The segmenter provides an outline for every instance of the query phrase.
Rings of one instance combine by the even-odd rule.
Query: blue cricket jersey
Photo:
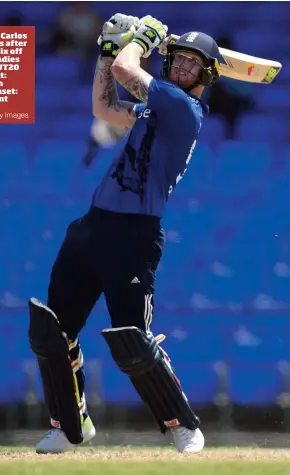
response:
[[[106,210],[122,213],[129,213],[155,216],[161,218],[164,213],[166,203],[171,192],[184,175],[193,153],[201,126],[204,114],[207,110],[200,100],[187,94],[175,84],[162,80],[152,79],[149,86],[148,97],[148,104],[136,104],[137,120],[125,139],[122,149],[117,151],[112,163],[93,195],[93,206]]]

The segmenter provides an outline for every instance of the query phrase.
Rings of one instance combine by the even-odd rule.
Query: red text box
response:
[[[35,26],[0,26],[0,123],[15,123],[20,124],[22,123],[31,124],[35,123]]]

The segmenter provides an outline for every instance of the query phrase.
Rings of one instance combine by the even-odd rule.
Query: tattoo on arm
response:
[[[136,77],[133,77],[128,81],[122,84],[133,96],[140,100],[144,103],[147,103],[148,99],[148,86],[140,77],[134,76]]]
[[[136,117],[134,109],[134,104],[130,102],[124,101],[119,100],[116,83],[115,79],[111,71],[111,68],[113,61],[111,58],[99,58],[96,68],[94,80],[94,100],[102,103],[105,107],[114,109],[117,113],[123,110],[127,110],[128,114],[133,117]]]
[[[118,95],[115,80],[111,72],[111,68],[112,62],[111,58],[103,58],[100,60],[99,58],[96,69],[95,79],[100,87],[98,88],[100,93],[98,99],[99,101],[104,103],[107,107],[112,107],[118,100]]]

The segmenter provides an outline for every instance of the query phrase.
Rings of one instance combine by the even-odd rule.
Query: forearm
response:
[[[114,59],[112,58],[105,58],[99,57],[97,63],[93,86],[93,115],[101,118],[102,113],[112,108],[116,113],[126,109],[131,114],[134,104],[130,102],[120,100],[118,95],[116,81],[112,73],[111,69]]]
[[[114,61],[114,58],[103,58],[99,56],[96,67],[96,70],[93,85],[93,111],[94,115],[98,117],[103,110],[111,107],[115,108],[117,104],[119,99],[117,91],[116,82],[113,75],[111,71],[111,67]]]
[[[136,117],[134,109],[134,103],[119,100],[116,83],[115,79],[111,71],[111,67],[113,63],[114,59],[109,57],[102,58],[101,55],[98,59],[96,69],[93,85],[93,114],[94,116],[118,127],[126,129],[130,128],[133,124]]]
[[[152,76],[142,69],[140,65],[140,61],[143,53],[144,52],[141,46],[136,43],[129,43],[119,54],[112,65],[111,70],[115,79],[135,97],[143,102],[147,103],[148,97],[148,89]]]

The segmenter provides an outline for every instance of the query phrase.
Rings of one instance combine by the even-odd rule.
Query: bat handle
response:
[[[180,37],[176,35],[172,34],[169,35],[169,36],[165,38],[165,39],[160,45],[158,49],[159,54],[164,55],[168,54],[167,53],[167,45],[170,44],[175,43]]]

